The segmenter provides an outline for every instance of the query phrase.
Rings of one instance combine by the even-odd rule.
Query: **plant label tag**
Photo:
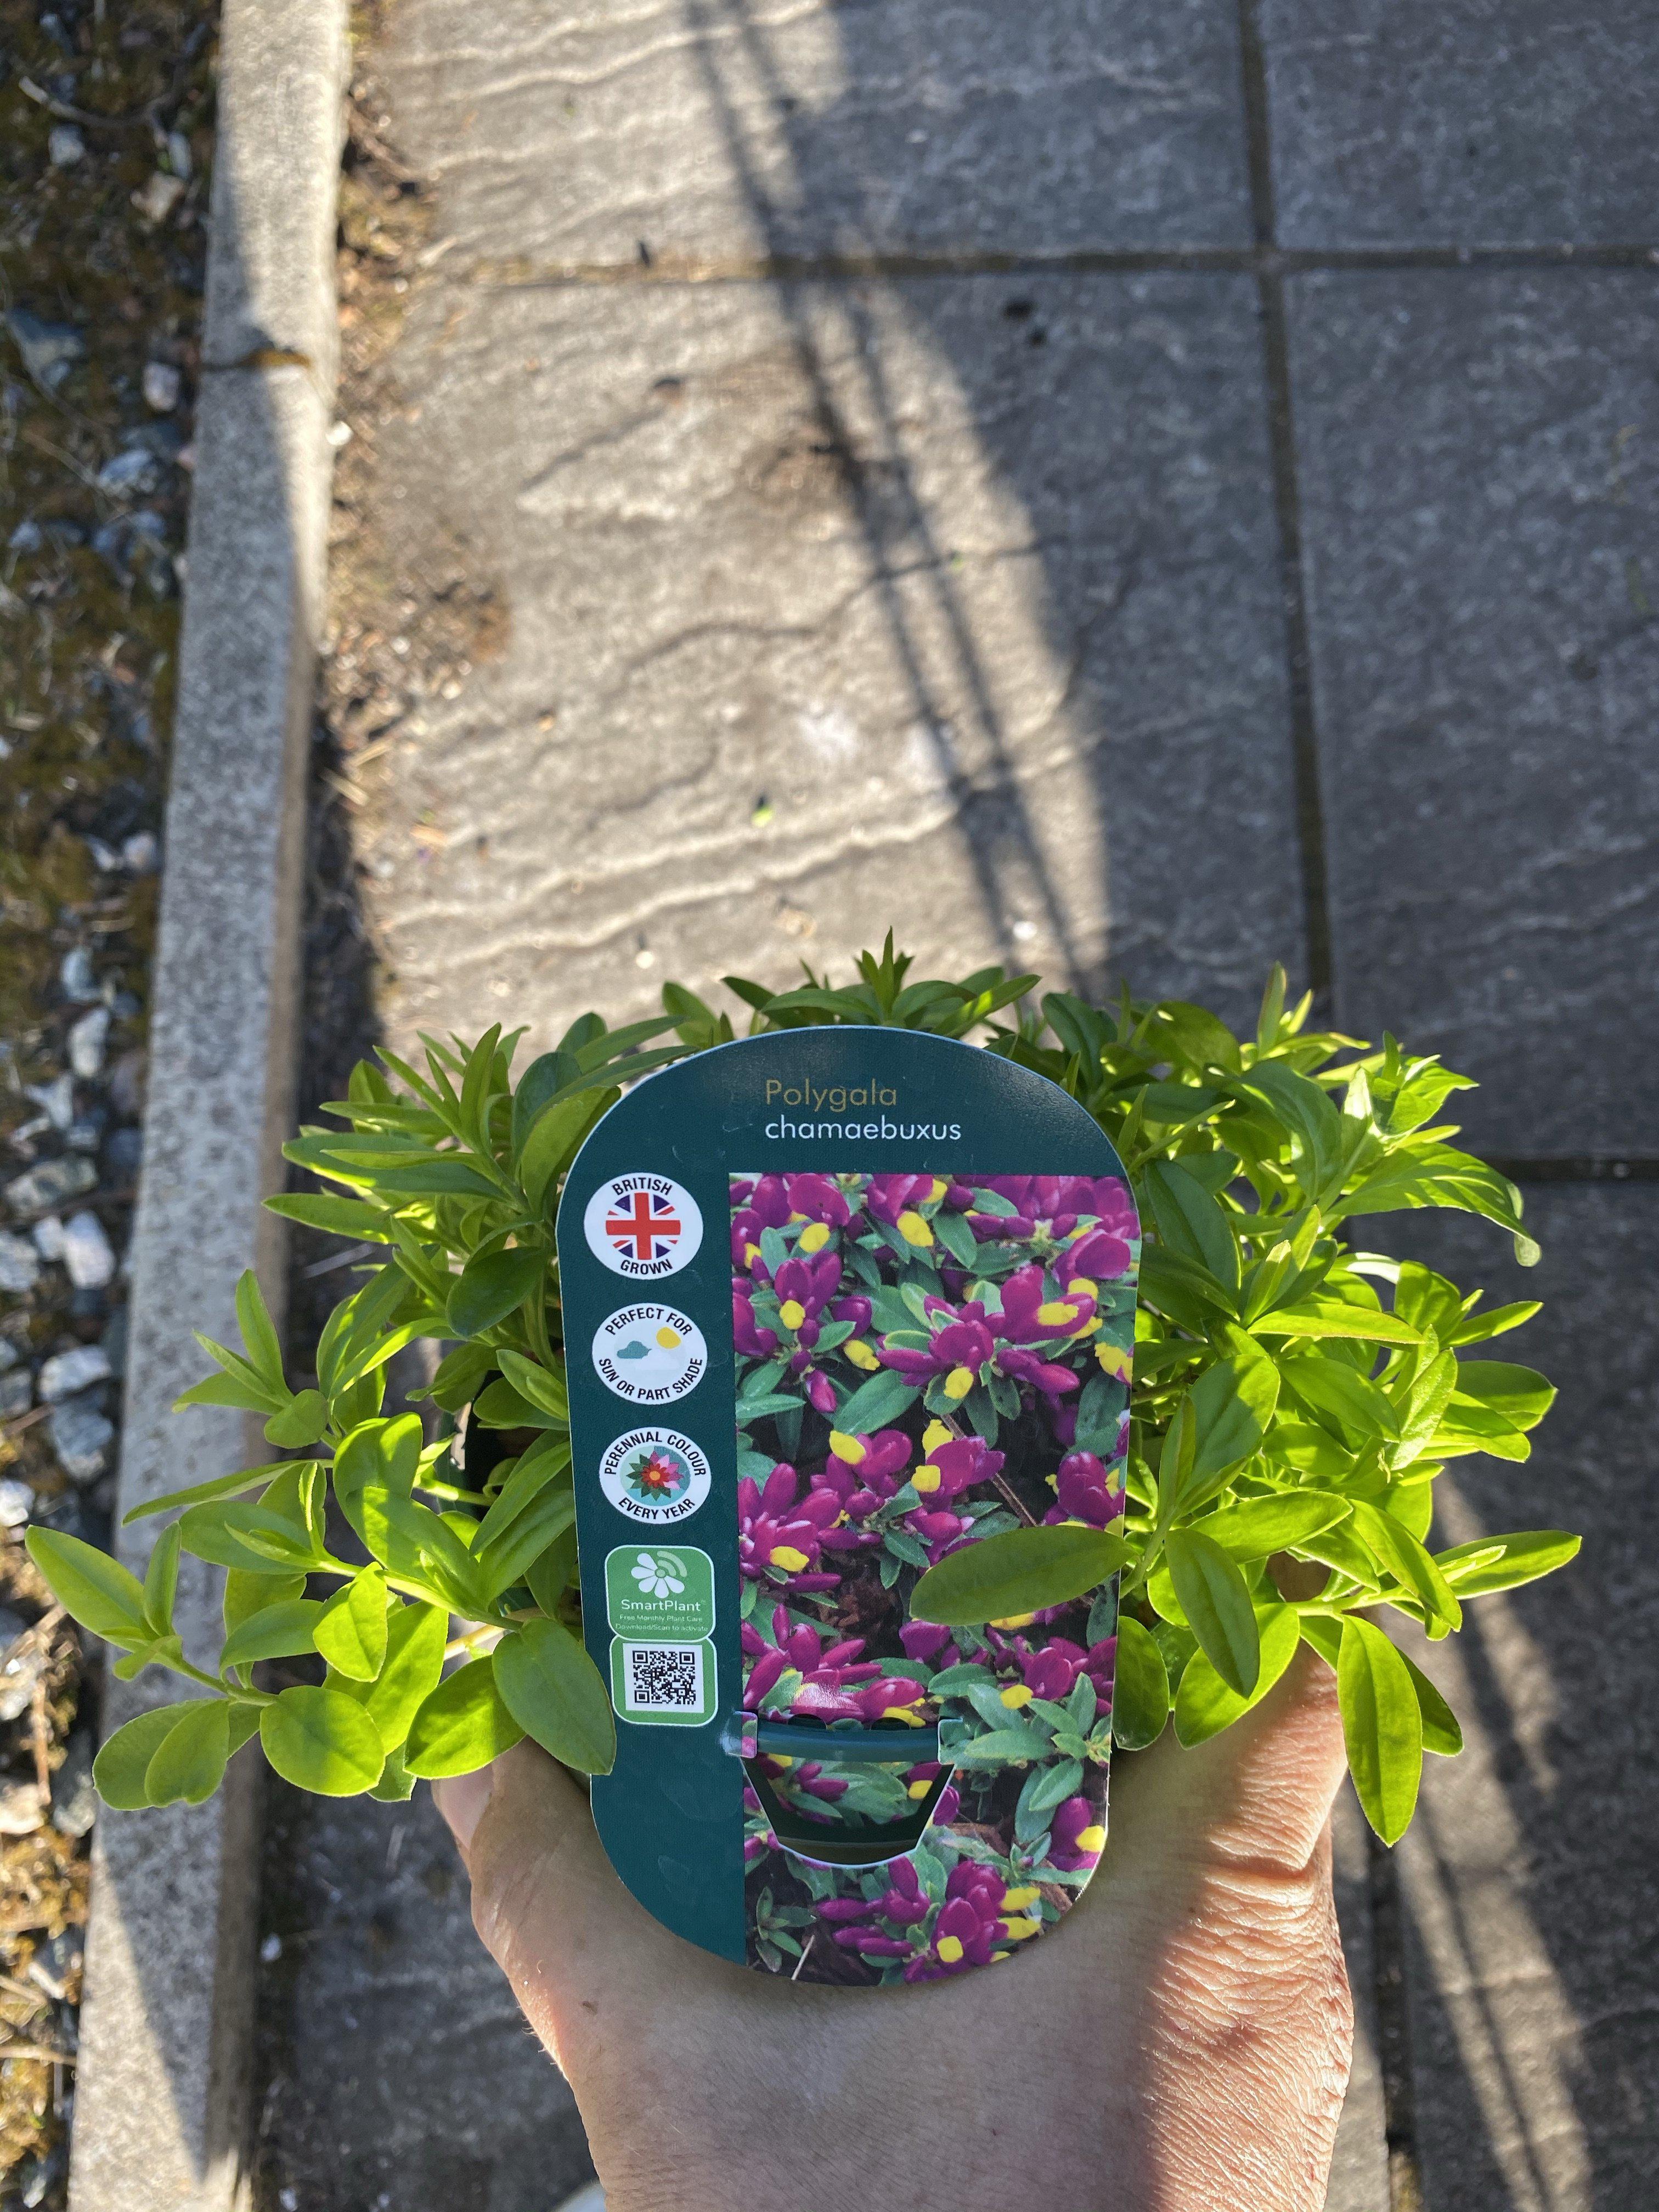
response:
[[[1122,1164],[1093,1119],[1054,1084],[989,1051],[898,1029],[827,1027],[765,1035],[698,1054],[640,1083],[597,1123],[569,1172],[557,1222],[586,1638],[617,1715],[617,1764],[592,1786],[596,1826],[621,1878],[659,1921],[712,1951],[789,1978],[858,1986],[940,1978],[1005,1958],[1053,1927],[1085,1885],[1104,1844],[1116,1606],[1115,1581],[1044,1613],[950,1629],[912,1615],[911,1594],[927,1569],[994,1534],[1045,1522],[1108,1528],[1122,1511],[1140,1229]]]

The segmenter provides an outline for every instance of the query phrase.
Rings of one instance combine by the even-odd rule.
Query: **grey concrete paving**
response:
[[[1117,973],[1245,1012],[1273,957],[1301,964],[1286,708],[1259,349],[1249,281],[1165,276],[930,279],[834,288],[731,284],[487,292],[438,285],[422,300],[398,363],[420,419],[387,432],[381,453],[416,501],[447,501],[491,571],[512,578],[512,642],[451,706],[437,702],[369,826],[370,910],[398,978],[384,1009],[399,1033],[463,1024],[492,994],[549,1026],[575,1002],[650,1008],[665,973],[707,988],[738,958],[786,972],[794,953],[846,967],[879,915],[938,973],[995,958],[1103,985]],[[402,865],[422,826],[444,840],[414,868]]]
[[[386,541],[461,540],[512,616],[504,649],[391,732],[356,817],[387,1031],[647,1008],[663,977],[838,962],[891,919],[930,965],[994,958],[1210,998],[1237,1015],[1277,951],[1360,1034],[1388,1025],[1485,1079],[1464,1117],[1485,1144],[1526,1158],[1656,1152],[1650,1027],[1632,1016],[1653,956],[1652,754],[1653,273],[1631,268],[1399,268],[1398,247],[1658,242],[1651,137],[1631,106],[1659,32],[1626,0],[1559,26],[1518,8],[1367,10],[1340,25],[1265,0],[1241,51],[1231,9],[1055,9],[1034,28],[1005,9],[647,8],[406,0],[378,63],[392,143],[438,185],[437,224],[394,361],[405,414],[380,430]],[[1413,1236],[1510,1297],[1540,1283],[1557,1304],[1537,1355],[1566,1393],[1528,1468],[1461,1471],[1447,1529],[1567,1522],[1592,1530],[1585,1563],[1559,1595],[1490,1601],[1459,1651],[1432,1654],[1464,1711],[1471,1751],[1432,1771],[1421,1826],[1394,1864],[1405,1911],[1403,1994],[1353,1824],[1339,1828],[1338,1888],[1363,2030],[1329,2212],[1632,2212],[1659,2156],[1659,2056],[1652,2039],[1652,1534],[1644,1480],[1654,1194],[1637,1182],[1539,1190],[1544,1269],[1517,1285],[1496,1232],[1413,1222]],[[307,1816],[267,1884],[295,2040],[271,2058],[267,2157],[320,2212],[376,2200],[547,2212],[520,2148],[538,2125],[574,2157],[568,2102],[520,2044],[452,1899],[428,1911],[374,1808]],[[354,2034],[381,2033],[438,2115],[428,2135],[347,2094]],[[1251,253],[1245,118],[1279,208],[1277,243],[1376,263],[1292,276]],[[1202,267],[1124,265],[1185,244],[1218,249]],[[1287,623],[1279,563],[1287,525],[1303,552]],[[401,1813],[415,1865],[439,1840]]]
[[[1659,273],[1632,270],[1479,271],[1437,269],[1301,276],[1290,286],[1292,360],[1317,721],[1330,850],[1338,991],[1344,1022],[1367,1036],[1389,1027],[1484,1082],[1455,1115],[1480,1144],[1509,1156],[1659,1151],[1659,1031],[1629,1020],[1631,984],[1659,960],[1659,758],[1651,726],[1659,663],[1659,398],[1651,362]]]
[[[302,1800],[285,1790],[272,1806],[265,1843],[267,1893],[283,1900],[267,1927],[258,1990],[264,2099],[258,2156],[259,2202],[277,2208],[290,2191],[305,2211],[378,2206],[407,2212],[552,2212],[593,2172],[574,2100],[556,2068],[526,2030],[509,1987],[472,1932],[466,1882],[448,1836],[424,1788],[405,1806]]]
[[[1655,27],[1649,0],[1607,0],[1567,11],[1542,0],[1358,0],[1336,9],[1316,0],[1260,0],[1268,72],[1280,244],[1299,248],[1651,244],[1659,193],[1659,143],[1648,115]]]
[[[1534,1191],[1528,1210],[1545,1255],[1536,1270],[1517,1270],[1478,1224],[1416,1219],[1397,1246],[1490,1286],[1490,1301],[1540,1296],[1544,1314],[1502,1347],[1558,1381],[1562,1396],[1524,1466],[1462,1462],[1440,1516],[1445,1541],[1465,1541],[1487,1529],[1566,1525],[1585,1532],[1582,1559],[1555,1584],[1477,1601],[1466,1632],[1422,1656],[1463,1721],[1469,1747],[1457,1760],[1430,1760],[1423,1814],[1398,1853],[1408,1929],[1407,1977],[1419,2152],[1430,2208],[1513,2207],[1519,2212],[1620,2212],[1650,2200],[1659,2126],[1659,2033],[1653,2003],[1659,1888],[1652,1839],[1659,1823],[1659,1510],[1651,1475],[1659,1371],[1654,1252],[1659,1242],[1659,1189],[1611,1184]]]
[[[404,152],[443,185],[446,230],[462,264],[482,260],[527,274],[653,258],[662,267],[701,267],[773,254],[1050,253],[1082,248],[1244,245],[1251,235],[1243,119],[1237,100],[1237,16],[1231,0],[1179,0],[1150,11],[1127,0],[1063,0],[1033,14],[988,0],[903,0],[858,7],[777,0],[676,0],[569,11],[528,0],[500,0],[483,18],[471,0],[422,0],[400,43],[404,64],[398,112]]]

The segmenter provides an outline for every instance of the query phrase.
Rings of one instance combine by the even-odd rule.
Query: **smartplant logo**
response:
[[[611,1627],[618,1635],[635,1638],[703,1638],[714,1633],[716,1613],[713,1562],[706,1553],[691,1547],[641,1547],[636,1543],[620,1546],[607,1555],[605,1573],[607,1613]]]

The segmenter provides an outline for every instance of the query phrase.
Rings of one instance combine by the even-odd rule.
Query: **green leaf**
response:
[[[1146,1170],[1145,1186],[1150,1196],[1160,1241],[1167,1250],[1203,1267],[1230,1293],[1237,1294],[1241,1276],[1238,1245],[1221,1205],[1180,1162],[1155,1160]]]
[[[371,1485],[406,1498],[410,1496],[417,1472],[424,1434],[419,1417],[411,1413],[392,1420],[374,1419],[355,1426],[341,1441],[334,1462],[333,1482],[337,1498],[349,1520],[355,1500]]]
[[[330,1194],[299,1194],[265,1198],[264,1207],[282,1218],[319,1231],[363,1241],[386,1243],[392,1240],[386,1214],[381,1208],[364,1201]]]
[[[1119,1747],[1132,1751],[1146,1747],[1160,1736],[1167,1722],[1170,1700],[1170,1684],[1164,1658],[1152,1635],[1139,1620],[1127,1613],[1119,1619],[1111,1711],[1113,1738]]]
[[[1318,1354],[1300,1354],[1285,1361],[1280,1371],[1285,1387],[1316,1419],[1328,1427],[1334,1425],[1347,1437],[1363,1441],[1378,1437],[1394,1440],[1400,1433],[1400,1421],[1394,1406],[1378,1385],[1346,1363]]]
[[[197,1505],[187,1510],[177,1524],[185,1549],[210,1563],[249,1571],[277,1574],[319,1564],[319,1551],[308,1534],[289,1520],[259,1505],[235,1503]]]
[[[536,1247],[514,1247],[471,1259],[448,1295],[447,1313],[452,1328],[460,1338],[476,1338],[507,1319],[535,1292],[546,1279],[548,1255]]]
[[[1456,1756],[1463,1748],[1462,1731],[1455,1714],[1431,1680],[1413,1661],[1401,1653],[1417,1695],[1421,1716],[1423,1749],[1442,1756]]]
[[[474,1771],[520,1741],[526,1732],[507,1708],[496,1686],[492,1662],[487,1656],[465,1665],[444,1680],[425,1699],[415,1715],[407,1741],[405,1764],[410,1772],[428,1779]]]
[[[380,1737],[373,1722],[356,1700],[327,1688],[306,1686],[288,1688],[260,1712],[260,1737],[269,1763],[284,1779],[316,1795],[348,1797],[367,1792],[379,1779],[386,1760]]]
[[[1339,1698],[1350,1768],[1358,1800],[1372,1827],[1385,1844],[1395,1844],[1410,1823],[1419,1788],[1423,1753],[1422,1711],[1407,1664],[1384,1633],[1372,1624],[1352,1614],[1344,1618],[1338,1666]]]
[[[262,1660],[307,1655],[316,1649],[315,1631],[324,1608],[321,1601],[296,1598],[287,1598],[263,1607],[240,1621],[227,1637],[220,1658],[221,1671],[244,1667]],[[265,1577],[257,1578],[269,1589],[270,1583]]]
[[[1420,1333],[1407,1322],[1381,1309],[1332,1299],[1307,1298],[1261,1316],[1250,1322],[1251,1332],[1258,1335],[1313,1339],[1343,1338],[1382,1343],[1409,1345],[1422,1341]]]
[[[369,1792],[371,1797],[380,1802],[407,1802],[412,1796],[417,1778],[410,1773],[404,1763],[401,1750],[389,1752],[380,1779]]]
[[[1484,1341],[1522,1326],[1541,1310],[1540,1302],[1529,1300],[1506,1304],[1484,1312],[1470,1312],[1443,1340],[1456,1346]]]
[[[374,1681],[386,1661],[387,1644],[387,1592],[384,1576],[377,1567],[367,1567],[338,1589],[323,1607],[315,1626],[315,1648],[335,1671],[355,1680]]]
[[[388,1623],[386,1658],[376,1680],[368,1684],[343,1678],[330,1685],[360,1703],[374,1722],[389,1757],[405,1743],[416,1711],[440,1685],[448,1633],[448,1613],[444,1607],[416,1602],[393,1608]]]
[[[1185,1668],[1174,1706],[1176,1736],[1183,1747],[1193,1747],[1215,1735],[1262,1700],[1286,1669],[1300,1642],[1298,1618],[1294,1606],[1268,1603],[1257,1612],[1261,1663],[1255,1685],[1249,1696],[1242,1696],[1224,1680],[1201,1648]]]
[[[303,1597],[307,1577],[303,1571],[269,1576],[234,1568],[226,1574],[222,1610],[226,1634],[230,1637],[257,1613]]]
[[[539,1215],[545,1210],[550,1188],[574,1154],[588,1126],[621,1095],[613,1083],[596,1091],[591,1089],[546,1107],[536,1121],[524,1145],[518,1164],[519,1180],[532,1211]]]
[[[1242,1696],[1248,1696],[1256,1683],[1260,1663],[1259,1634],[1249,1592],[1239,1569],[1219,1546],[1194,1529],[1175,1529],[1166,1539],[1165,1550],[1170,1572],[1182,1610],[1201,1649],[1224,1681]]]
[[[326,1433],[329,1410],[320,1391],[309,1388],[294,1396],[290,1402],[265,1422],[263,1432],[266,1441],[280,1447],[302,1447],[318,1441]]]
[[[1349,1516],[1349,1501],[1331,1493],[1309,1490],[1255,1498],[1226,1506],[1199,1524],[1200,1532],[1238,1562],[1248,1562],[1292,1549]]]
[[[1048,1757],[1051,1741],[1046,1734],[1034,1728],[1011,1725],[1000,1728],[994,1728],[957,1744],[950,1754],[958,1765],[991,1765],[1029,1763]]]
[[[582,1644],[558,1622],[545,1619],[528,1620],[496,1646],[494,1656],[495,1682],[502,1700],[519,1725],[555,1758],[579,1771],[608,1773],[615,1759],[615,1726],[608,1689]]]
[[[287,1389],[280,1340],[272,1322],[255,1273],[251,1269],[242,1272],[235,1286],[234,1299],[239,1327],[250,1364],[274,1389],[285,1395]]]
[[[1373,1556],[1418,1598],[1431,1619],[1443,1621],[1448,1630],[1456,1630],[1462,1624],[1461,1607],[1441,1568],[1422,1544],[1397,1518],[1365,1500],[1354,1500],[1351,1529]]]
[[[1520,1431],[1529,1431],[1543,1419],[1558,1395],[1555,1387],[1534,1370],[1508,1363],[1465,1360],[1458,1364],[1455,1392],[1450,1404],[1454,1412],[1462,1401],[1474,1401]]]
[[[426,1163],[385,1169],[374,1172],[369,1187],[398,1196],[475,1196],[500,1200],[506,1195],[496,1184],[451,1155],[434,1155]]]
[[[143,1635],[145,1628],[144,1592],[135,1577],[107,1554],[76,1538],[36,1525],[29,1528],[24,1541],[30,1558],[66,1611],[82,1626],[104,1637]]]
[[[1439,1553],[1435,1562],[1460,1600],[1519,1587],[1550,1573],[1570,1562],[1581,1549],[1582,1537],[1562,1531],[1529,1531],[1496,1535]]]
[[[1443,1144],[1415,1145],[1390,1154],[1356,1191],[1346,1196],[1335,1212],[1342,1216],[1431,1206],[1470,1211],[1508,1230],[1514,1236],[1516,1261],[1524,1267],[1536,1263],[1539,1249],[1522,1228],[1522,1200],[1517,1188],[1496,1170],[1471,1156]]]
[[[175,1708],[177,1719],[154,1751],[143,1780],[147,1803],[157,1807],[177,1802],[198,1805],[214,1794],[222,1778],[229,1753],[230,1703],[224,1698],[185,1700]]]
[[[94,1783],[101,1799],[114,1810],[140,1810],[151,1804],[145,1782],[150,1761],[189,1704],[218,1705],[216,1698],[167,1703],[137,1715],[112,1734],[101,1747],[94,1761]]]
[[[179,1571],[179,1538],[176,1523],[161,1532],[154,1546],[143,1585],[144,1615],[147,1623],[159,1638],[171,1634]]]
[[[998,1621],[1069,1601],[1110,1578],[1133,1555],[1121,1536],[1073,1524],[1054,1524],[1010,1530],[963,1547],[920,1577],[912,1596],[912,1618],[952,1625]]]
[[[1294,1140],[1297,1178],[1306,1196],[1316,1200],[1334,1182],[1340,1166],[1342,1139],[1341,1117],[1323,1090],[1280,1061],[1260,1062],[1246,1074],[1235,1079],[1231,1087],[1238,1096],[1263,1103]]]
[[[510,1429],[526,1427],[544,1430],[562,1430],[568,1425],[566,1417],[548,1413],[529,1401],[504,1378],[498,1378],[472,1401],[471,1413],[483,1427]]]
[[[574,1521],[574,1495],[567,1484],[541,1490],[507,1528],[477,1549],[477,1565],[485,1590],[491,1602],[522,1579],[530,1568]]]
[[[552,1370],[510,1349],[503,1349],[499,1355],[502,1372],[517,1392],[534,1407],[562,1422],[568,1420],[568,1395],[563,1371]]]
[[[1214,1488],[1217,1478],[1254,1455],[1261,1443],[1277,1403],[1279,1375],[1273,1362],[1252,1346],[1250,1356],[1221,1360],[1205,1372],[1188,1393],[1195,1425],[1195,1446],[1191,1472],[1182,1485],[1178,1497],[1183,1504]]]
[[[141,1519],[183,1506],[223,1498],[268,1484],[276,1474],[297,1464],[291,1462],[277,1462],[258,1466],[155,1498],[132,1509],[124,1516],[123,1526],[127,1526]],[[316,1462],[299,1462],[307,1466]]]
[[[921,1393],[890,1369],[872,1376],[854,1391],[836,1416],[836,1426],[845,1433],[868,1435],[893,1424],[912,1406]]]

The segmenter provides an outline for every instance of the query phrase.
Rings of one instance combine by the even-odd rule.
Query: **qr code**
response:
[[[625,1706],[629,1711],[700,1711],[703,1698],[703,1654],[702,1645],[629,1645],[625,1646],[627,1666]]]

